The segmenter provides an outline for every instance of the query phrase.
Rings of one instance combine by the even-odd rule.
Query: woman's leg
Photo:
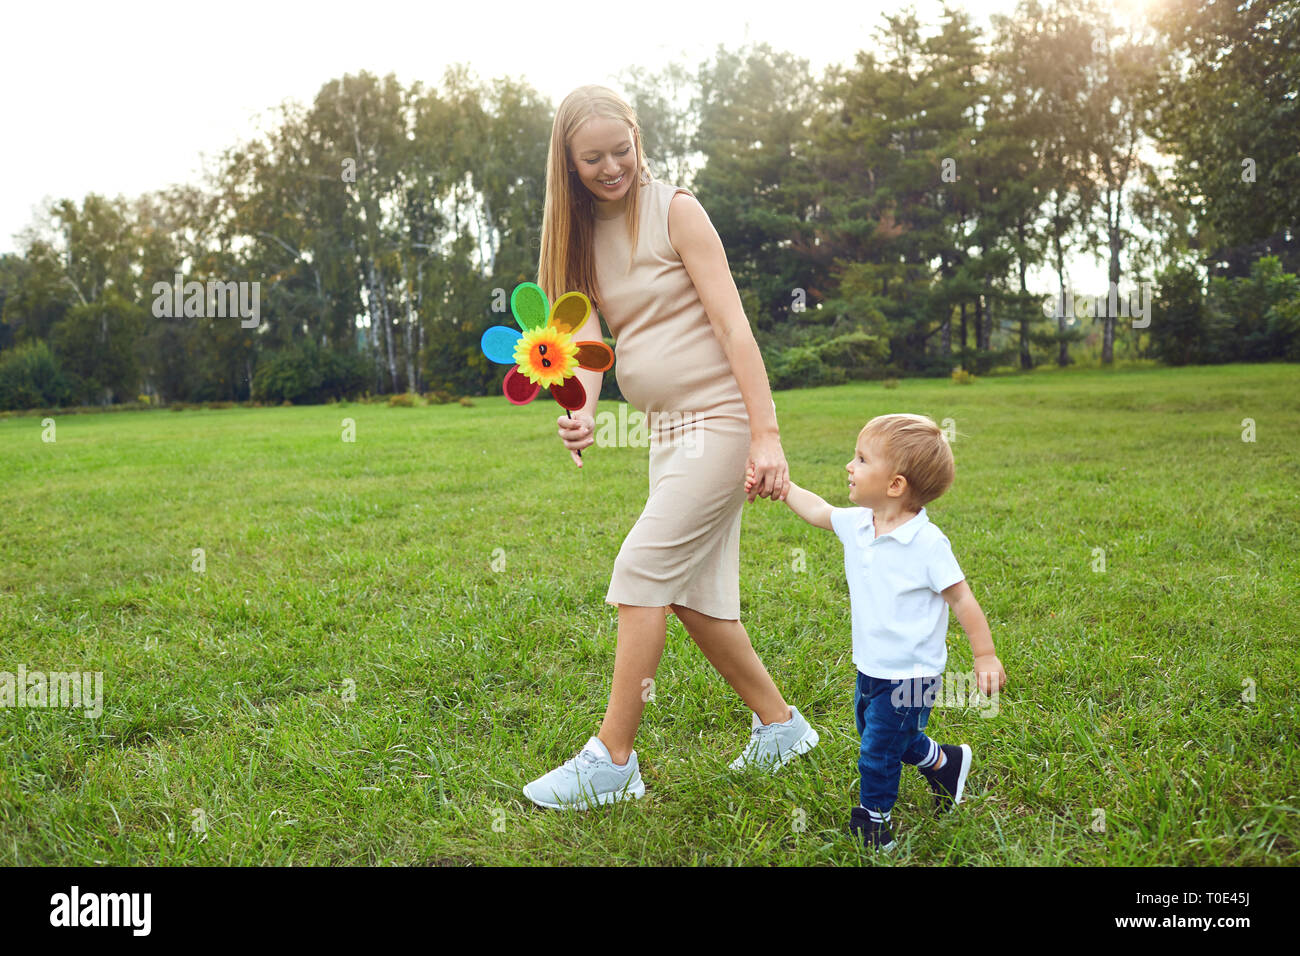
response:
[[[792,712],[782,697],[754,649],[745,629],[739,620],[726,620],[709,616],[685,606],[673,604],[672,609],[706,657],[763,723],[784,722],[792,717]]]
[[[619,618],[614,673],[607,710],[597,736],[605,745],[616,765],[626,763],[634,746],[634,739],[645,706],[643,680],[654,677],[666,643],[666,615],[664,606],[650,607],[618,604]]]

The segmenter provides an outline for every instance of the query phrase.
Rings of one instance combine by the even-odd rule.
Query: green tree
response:
[[[815,237],[807,216],[818,190],[808,168],[808,131],[817,108],[817,89],[805,61],[758,43],[735,53],[719,48],[713,61],[700,67],[700,121],[696,146],[706,161],[695,177],[694,190],[723,241],[736,286],[747,289],[758,305],[750,321],[760,330],[814,316],[793,310],[802,288],[805,295],[824,286],[824,259],[810,248]]]
[[[1165,38],[1169,54],[1160,60],[1159,83],[1150,98],[1155,117],[1154,131],[1166,152],[1175,158],[1171,186],[1184,208],[1195,209],[1199,228],[1198,243],[1213,274],[1245,276],[1260,255],[1277,254],[1286,272],[1300,272],[1300,171],[1300,104],[1295,93],[1300,87],[1300,6],[1293,0],[1254,0],[1248,3],[1226,3],[1215,0],[1167,0],[1153,9],[1153,20]]]
[[[25,342],[0,353],[0,409],[25,409],[39,407],[55,407],[68,404],[73,398],[73,389],[60,369],[57,360],[44,341],[37,340]]]
[[[53,351],[71,382],[75,401],[86,404],[110,404],[119,396],[135,397],[139,383],[139,373],[134,354],[134,343],[144,322],[144,308],[122,297],[115,289],[109,288],[95,301],[73,307],[54,329],[52,337]]]

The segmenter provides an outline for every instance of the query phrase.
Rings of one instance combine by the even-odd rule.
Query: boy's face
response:
[[[888,463],[883,457],[879,443],[868,441],[860,433],[853,457],[846,465],[849,481],[849,499],[854,505],[877,509],[891,500],[900,498],[906,487],[906,479],[891,470]]]

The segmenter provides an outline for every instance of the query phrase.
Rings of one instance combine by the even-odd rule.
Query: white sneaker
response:
[[[751,766],[764,766],[774,772],[795,756],[813,749],[819,743],[819,735],[794,706],[790,704],[791,718],[783,723],[762,724],[757,714],[753,714],[751,737],[744,751],[729,767],[733,770],[741,770]]]
[[[587,809],[591,807],[644,796],[645,788],[639,772],[637,756],[633,750],[623,768],[615,765],[607,749],[597,736],[592,736],[580,752],[561,766],[524,786],[523,793],[537,805],[552,809]]]

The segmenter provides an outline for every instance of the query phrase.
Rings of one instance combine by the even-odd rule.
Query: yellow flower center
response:
[[[578,365],[576,356],[578,350],[569,333],[558,330],[554,325],[549,325],[525,331],[516,345],[514,356],[520,370],[532,382],[547,388],[559,384],[572,375]]]

